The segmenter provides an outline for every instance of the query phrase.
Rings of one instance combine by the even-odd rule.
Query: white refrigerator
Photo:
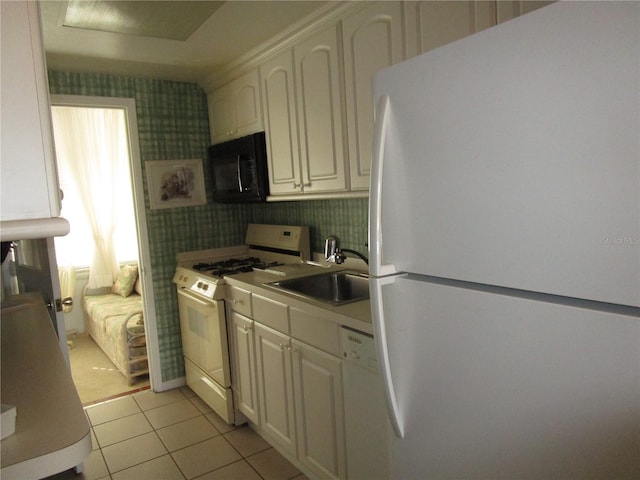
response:
[[[377,352],[393,433],[389,440],[391,479],[640,479],[640,2],[625,2],[559,2],[378,72],[374,80],[376,119],[370,200],[370,288]]]

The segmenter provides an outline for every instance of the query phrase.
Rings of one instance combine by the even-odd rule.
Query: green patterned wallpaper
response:
[[[366,254],[367,228],[367,199],[327,200],[230,205],[214,203],[211,196],[210,172],[205,160],[205,182],[208,203],[204,206],[154,210],[149,210],[145,179],[146,214],[150,240],[150,252],[153,288],[155,296],[162,380],[166,382],[183,376],[184,372],[175,288],[171,281],[175,268],[175,257],[179,252],[243,244],[247,223],[267,223],[311,226],[312,251],[322,251],[324,237],[332,234],[338,236],[343,247],[354,249]],[[204,91],[196,84],[100,74],[72,73],[49,71],[50,93],[57,94],[135,98],[136,104],[141,162],[149,160],[167,160],[200,158],[205,159],[209,138],[207,103]]]

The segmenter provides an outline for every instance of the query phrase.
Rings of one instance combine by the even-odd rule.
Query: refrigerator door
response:
[[[371,278],[372,299],[380,300],[386,320],[385,336],[388,343],[388,358],[404,438],[391,438],[392,478],[541,479],[640,478],[640,368],[640,321],[631,315],[609,313],[433,283],[416,276],[396,276],[383,279]],[[378,350],[379,362],[384,354]]]
[[[379,72],[374,79],[375,101],[382,104],[377,115],[380,155],[373,158],[371,194],[371,256],[376,255],[382,268],[373,275],[383,275],[397,271],[410,272],[625,305],[640,306],[640,88],[640,2],[559,2]]]

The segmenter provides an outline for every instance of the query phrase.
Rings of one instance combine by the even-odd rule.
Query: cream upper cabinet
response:
[[[471,1],[433,1],[407,2],[407,32],[409,40],[409,49],[410,56],[420,54],[490,27],[496,25],[496,1]]]
[[[347,185],[343,136],[343,109],[338,30],[337,25],[332,25],[307,37],[294,46],[294,59],[300,154],[302,177],[295,188],[305,193],[330,192],[346,191]]]
[[[209,120],[211,139],[212,144],[219,143],[231,138],[235,125],[233,102],[230,85],[228,84],[208,95]]]
[[[350,190],[369,189],[369,183],[374,116],[372,82],[373,76],[378,70],[404,60],[404,48],[402,18],[402,6],[400,2],[371,2],[366,8],[349,16],[342,21],[346,108],[350,173]]]
[[[267,150],[270,191],[271,195],[285,194],[302,191],[300,186],[302,175],[299,150],[295,92],[293,53],[292,49],[287,49],[262,64],[260,68],[262,83],[262,93]]]
[[[467,1],[364,2],[344,9],[339,15],[318,21],[314,28],[273,48],[260,65],[261,89],[269,164],[270,200],[286,200],[348,196],[366,196],[369,185],[374,108],[371,79],[378,70],[493,26],[498,23],[551,3],[547,1],[505,1],[471,0]],[[229,108],[221,101],[220,109]],[[215,115],[211,126],[215,129]]]
[[[496,14],[498,23],[501,23],[516,17],[532,11],[554,2],[552,1],[522,0],[506,1],[508,0],[497,0],[497,10]]]
[[[263,129],[262,114],[262,106],[260,100],[260,87],[258,70],[254,69],[217,89],[208,96],[211,140],[213,144],[219,143],[227,140],[243,136]]]
[[[1,78],[0,83],[2,124],[1,128],[0,219],[3,240],[46,237],[69,233],[69,223],[60,218],[60,195],[53,142],[48,85],[44,53],[42,42],[38,3],[29,1],[4,2],[0,3],[1,18]]]

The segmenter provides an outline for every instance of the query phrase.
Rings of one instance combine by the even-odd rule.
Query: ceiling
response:
[[[327,5],[326,1],[289,0],[175,1],[140,1],[48,0],[40,2],[45,47],[48,69],[64,71],[106,73],[133,76],[143,76],[161,79],[202,83],[225,65],[286,29],[299,20]]]

